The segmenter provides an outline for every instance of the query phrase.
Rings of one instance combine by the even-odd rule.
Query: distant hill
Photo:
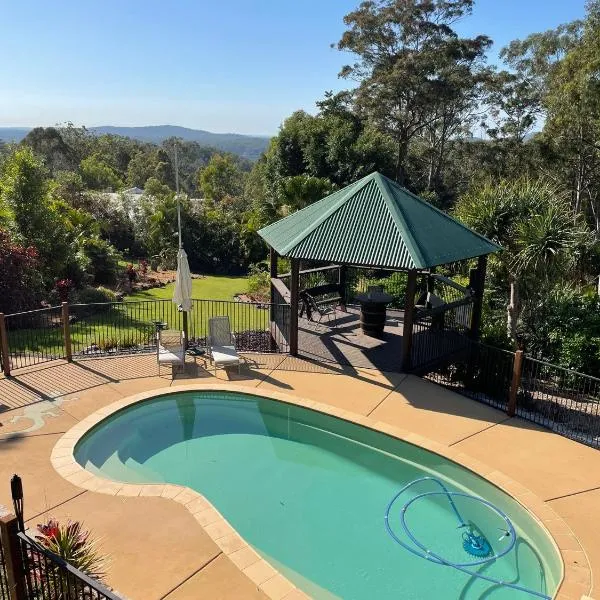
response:
[[[18,128],[0,127],[0,141],[9,142],[18,142],[22,140],[32,128]]]
[[[123,127],[113,126],[104,126],[89,128],[93,133],[119,135],[146,142],[160,143],[165,139],[174,136],[179,137],[187,141],[195,141],[204,146],[210,146],[228,152],[234,153],[251,160],[257,160],[266,149],[269,142],[269,137],[253,136],[230,133],[213,133],[208,131],[191,129],[178,126],[162,125],[159,126]],[[12,141],[18,142],[25,137],[31,128],[16,128],[0,127],[0,139],[7,142]]]

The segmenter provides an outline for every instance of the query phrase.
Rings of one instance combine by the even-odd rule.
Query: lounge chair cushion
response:
[[[231,365],[240,363],[240,359],[236,351],[234,346],[213,346],[211,349],[211,354],[215,365]]]
[[[158,353],[158,362],[162,364],[183,364],[185,359],[183,347],[180,349],[167,349],[160,346]]]

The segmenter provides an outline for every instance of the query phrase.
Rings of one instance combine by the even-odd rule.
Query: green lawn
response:
[[[198,299],[223,300],[233,300],[234,295],[240,293],[245,293],[247,289],[247,277],[207,276],[200,279],[193,279],[192,284],[193,298]],[[127,297],[126,300],[139,300],[172,299],[174,283],[161,288],[155,288],[150,290],[137,292]]]

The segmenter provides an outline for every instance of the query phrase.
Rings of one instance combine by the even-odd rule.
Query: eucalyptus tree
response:
[[[474,0],[366,0],[354,11],[345,16],[344,21],[348,28],[336,45],[339,50],[351,52],[356,58],[355,63],[344,66],[340,73],[341,77],[354,79],[360,83],[355,96],[358,108],[384,132],[393,139],[395,146],[395,177],[403,185],[406,181],[408,152],[414,139],[429,130],[439,170],[445,155],[444,145],[472,112],[476,104],[477,88],[484,76],[483,65],[485,53],[492,43],[487,36],[481,35],[471,38],[460,38],[453,28],[457,21],[471,13]]]
[[[552,71],[545,101],[547,115],[544,133],[549,142],[556,150],[556,156],[563,175],[572,192],[572,205],[575,213],[583,213],[600,237],[600,0],[588,4],[588,14],[583,25],[580,39],[569,50]]]

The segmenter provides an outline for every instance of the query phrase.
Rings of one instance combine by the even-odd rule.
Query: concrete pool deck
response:
[[[0,379],[0,404],[8,407],[0,415],[0,503],[10,507],[9,478],[17,471],[24,481],[26,519],[33,526],[47,517],[82,520],[101,541],[103,549],[110,557],[108,581],[119,592],[131,598],[181,600],[185,598],[257,598],[276,597],[291,599],[302,597],[264,568],[254,568],[252,578],[241,573],[238,562],[246,567],[251,557],[243,554],[230,558],[210,537],[186,507],[167,498],[113,496],[83,489],[57,474],[50,461],[52,450],[63,434],[92,413],[126,397],[174,385],[218,383],[286,394],[328,404],[329,410],[343,417],[350,413],[372,419],[381,430],[397,427],[432,441],[435,448],[476,470],[481,460],[490,470],[503,473],[508,486],[529,488],[542,501],[534,512],[542,520],[556,521],[550,529],[560,546],[570,576],[558,597],[577,600],[587,594],[598,594],[587,566],[588,558],[593,572],[600,573],[600,524],[594,513],[600,499],[600,453],[592,449],[411,376],[313,362],[277,355],[248,356],[250,368],[228,373],[203,370],[201,362],[187,364],[187,372],[171,380],[170,376],[158,377],[154,356],[137,356],[88,360],[70,364],[59,362],[17,371],[12,379]],[[554,511],[561,519],[551,518]]]

